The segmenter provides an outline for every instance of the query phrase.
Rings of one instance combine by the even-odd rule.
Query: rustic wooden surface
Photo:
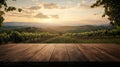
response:
[[[8,44],[6,45],[0,45],[0,61],[2,62],[6,61],[4,62],[17,62],[21,61],[30,62],[75,62],[82,61],[80,62],[89,61],[120,61],[120,44]]]

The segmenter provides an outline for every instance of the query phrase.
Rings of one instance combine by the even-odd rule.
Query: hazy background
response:
[[[18,0],[14,2],[10,0],[8,0],[8,5],[13,6],[17,6],[15,7],[21,8],[24,10],[20,13],[16,11],[12,12],[8,12],[5,16],[5,21],[3,22],[20,22],[17,24],[21,24],[20,23],[24,25],[25,24],[31,23],[31,24],[35,23],[34,24],[39,26],[39,25],[41,26],[46,25],[50,26],[48,25],[59,26],[73,26],[90,25],[100,25],[109,24],[109,20],[108,22],[107,18],[102,18],[101,16],[103,12],[104,9],[100,7],[98,8],[90,8],[90,4],[91,5],[96,1],[94,0]],[[26,22],[28,23],[25,23]]]

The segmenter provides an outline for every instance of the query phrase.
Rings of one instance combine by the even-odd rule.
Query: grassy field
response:
[[[45,41],[42,43],[120,43],[120,38],[116,39],[118,38],[105,39],[77,39],[69,37],[59,36],[61,37],[52,38]]]
[[[88,27],[86,28],[84,27],[80,29],[82,29],[86,30],[85,29],[87,30],[82,32],[80,31],[79,33],[79,30],[76,32],[72,32],[74,31],[78,30],[76,29],[74,30],[69,27],[67,28],[65,33],[65,29],[63,32],[61,30],[57,32],[55,32],[52,30],[47,29],[49,30],[49,31],[44,31],[38,28],[35,28],[29,27],[27,28],[20,28],[8,30],[6,27],[7,30],[3,29],[5,30],[0,31],[0,44],[15,43],[120,43],[120,30],[116,29],[99,29],[99,28],[98,26],[98,30],[96,26],[96,28],[97,30],[93,30],[93,29],[92,27],[90,32],[90,27],[88,31],[87,32]],[[69,29],[69,31],[68,33],[67,30]],[[48,32],[50,31],[51,31],[52,32]],[[65,26],[64,28],[66,28]],[[72,31],[71,33],[70,31]]]

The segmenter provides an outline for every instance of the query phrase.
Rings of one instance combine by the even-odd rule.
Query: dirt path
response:
[[[42,62],[51,61],[49,62],[62,61],[62,62],[66,61],[70,62],[75,61],[120,61],[120,45],[118,44],[36,44],[32,43],[34,44],[15,44],[1,45],[0,48],[0,61],[8,61],[12,62],[23,61],[32,62],[37,61],[38,63],[38,61]]]

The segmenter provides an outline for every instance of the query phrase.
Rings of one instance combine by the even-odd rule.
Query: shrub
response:
[[[0,35],[0,44],[4,44],[9,42],[9,38],[10,39],[8,34],[7,33],[3,33],[1,34]]]
[[[10,33],[10,39],[14,42],[16,43],[24,41],[23,40],[23,39],[20,33],[16,31],[14,31]]]

